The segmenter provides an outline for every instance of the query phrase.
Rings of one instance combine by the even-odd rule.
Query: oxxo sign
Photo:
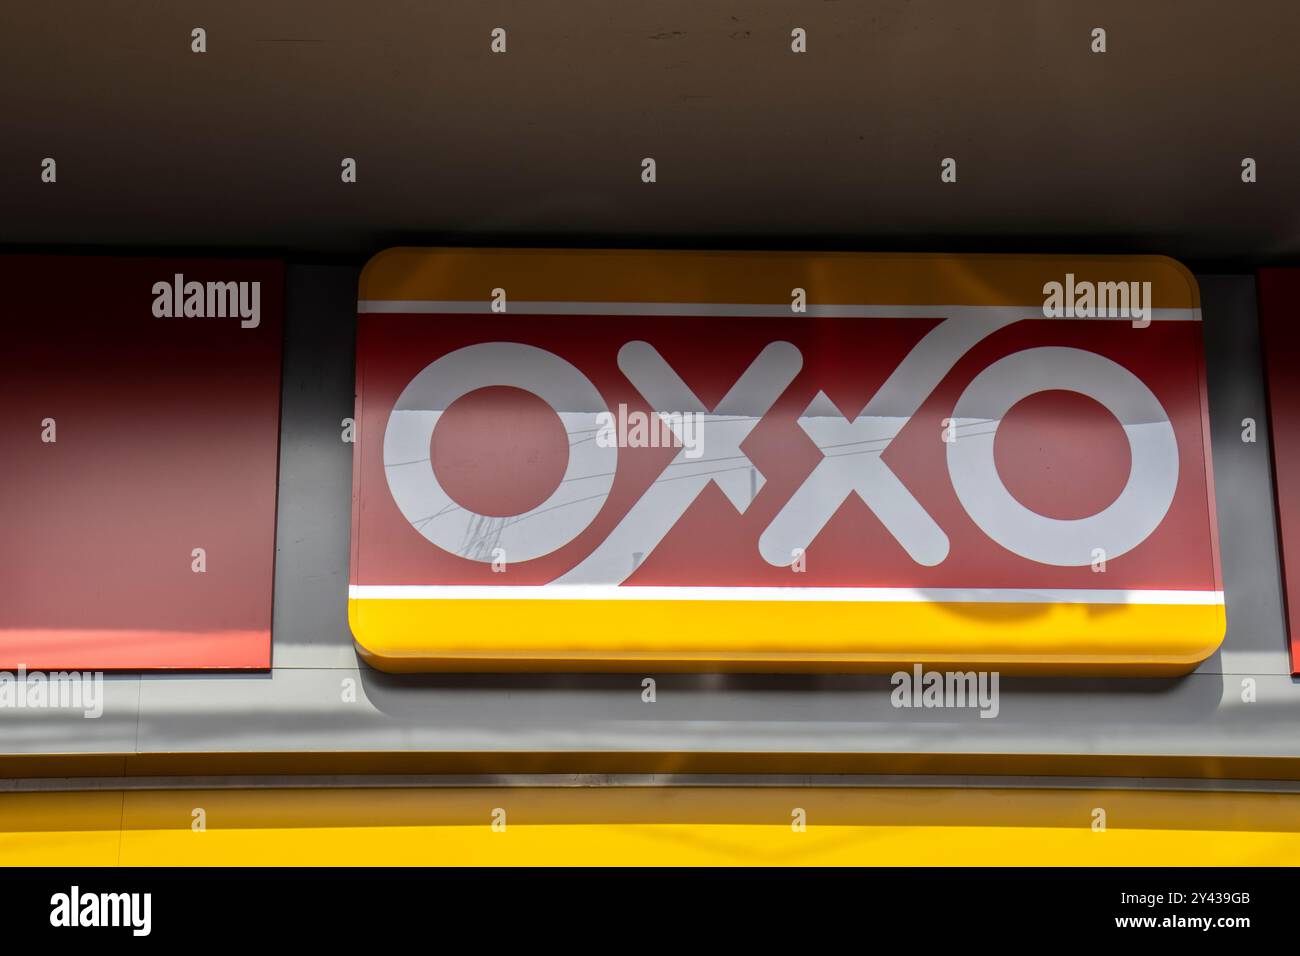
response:
[[[911,662],[980,664],[1014,670],[1164,673],[1186,671],[1214,650],[1223,636],[1197,288],[1181,266],[1161,258],[931,257],[769,254],[538,252],[394,249],[374,259],[362,278],[359,309],[357,429],[350,619],[361,653],[384,669],[888,669]],[[1124,307],[1061,310],[1062,289],[1125,288]]]

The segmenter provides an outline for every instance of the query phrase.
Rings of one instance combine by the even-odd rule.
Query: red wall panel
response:
[[[5,373],[0,384],[0,443],[5,459],[0,511],[0,669],[264,668],[269,667],[284,275],[281,264],[267,261],[13,256],[0,259],[9,312],[4,332]],[[156,316],[154,283],[172,283],[178,273],[188,282],[260,282],[257,325],[240,317]],[[196,547],[206,553],[206,571],[192,570]],[[56,442],[47,441],[46,419],[54,420]]]
[[[1300,674],[1300,424],[1300,379],[1296,376],[1300,365],[1300,269],[1266,269],[1259,272],[1260,319],[1269,405],[1269,415],[1285,599],[1293,674]]]

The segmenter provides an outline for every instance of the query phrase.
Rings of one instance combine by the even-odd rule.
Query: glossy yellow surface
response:
[[[1008,673],[1050,672],[1067,667],[1075,673],[1178,674],[1189,670],[1219,647],[1225,631],[1225,609],[1219,605],[1144,605],[875,603],[823,602],[510,600],[491,602],[491,627],[484,627],[484,601],[350,599],[349,618],[359,649],[373,667],[388,671],[514,669],[584,669],[584,665],[613,670],[652,666],[657,670],[822,670],[895,671],[901,661],[997,666]]]
[[[0,795],[0,865],[934,865],[1292,865],[1300,861],[1300,794],[978,789],[710,788],[510,788],[190,790]],[[1106,829],[1093,829],[1098,810],[1105,812]],[[793,827],[802,809],[806,830]],[[193,829],[201,809],[205,829]]]

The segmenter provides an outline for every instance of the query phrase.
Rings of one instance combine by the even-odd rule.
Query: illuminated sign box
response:
[[[382,670],[512,669],[885,670],[920,661],[1041,672],[1185,673],[1215,650],[1226,629],[1214,514],[1198,289],[1186,269],[1165,258],[392,249],[371,260],[360,282],[350,622],[362,656]]]

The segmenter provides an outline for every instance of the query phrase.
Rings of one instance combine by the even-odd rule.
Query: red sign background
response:
[[[626,342],[642,338],[656,348],[708,408],[715,405],[767,342],[789,340],[803,353],[803,370],[742,446],[767,481],[745,513],[739,515],[716,486],[709,486],[623,585],[680,585],[1219,589],[1208,490],[1201,376],[1200,322],[1162,320],[1140,329],[1124,321],[1042,319],[1026,309],[1026,319],[990,335],[961,358],[895,439],[883,458],[949,536],[952,550],[941,564],[926,568],[914,562],[864,503],[851,495],[810,547],[807,573],[796,576],[761,559],[758,536],[822,457],[796,420],[820,388],[852,419],[910,350],[939,321],[912,319],[853,321],[813,318],[566,316],[364,315],[359,326],[359,389],[364,395],[359,426],[368,437],[357,460],[362,488],[374,489],[356,512],[353,585],[454,584],[547,584],[596,548],[675,454],[672,448],[621,448],[616,480],[602,512],[574,541],[551,554],[512,566],[508,583],[486,563],[455,556],[427,542],[401,514],[386,487],[381,440],[394,402],[408,382],[431,361],[464,346],[484,341],[512,341],[547,349],[577,366],[600,390],[610,409],[652,410],[616,365],[617,350]],[[963,510],[949,480],[940,428],[967,384],[988,365],[1007,354],[1035,346],[1072,346],[1096,352],[1126,367],[1151,389],[1166,409],[1178,440],[1180,480],[1169,513],[1149,538],[1096,575],[1090,568],[1054,567],[1025,560],[991,541]],[[1119,493],[1129,472],[1129,451],[1121,426],[1102,406],[1075,393],[1047,392],[1021,402],[1001,425],[996,446],[999,470],[1021,502],[1056,518],[1082,517],[1104,508]],[[507,515],[546,497],[563,469],[563,429],[540,434],[526,423],[557,419],[525,391],[498,388],[454,402],[433,433],[432,464],[447,487],[465,490],[464,508]],[[383,541],[383,546],[358,549],[358,541]]]

